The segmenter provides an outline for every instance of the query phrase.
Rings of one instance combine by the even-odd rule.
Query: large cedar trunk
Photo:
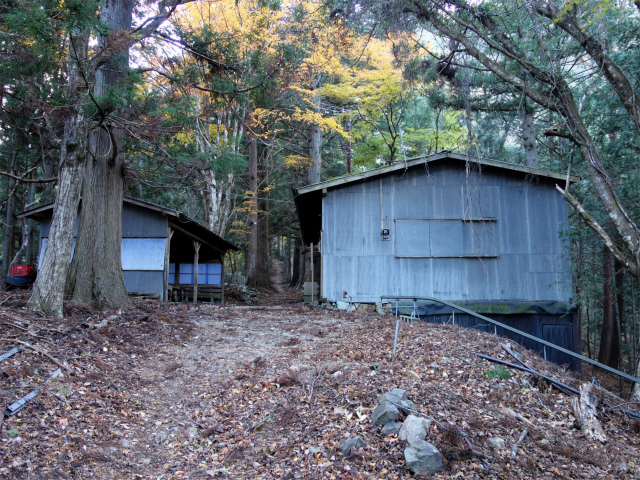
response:
[[[599,362],[614,368],[619,368],[620,342],[620,336],[617,321],[614,314],[613,301],[611,257],[609,250],[606,246],[603,249],[603,321],[601,335],[600,348],[598,358]]]
[[[321,155],[322,137],[322,128],[318,125],[312,125],[309,130],[309,154],[311,162],[308,173],[308,179],[310,184],[316,183],[320,182],[321,174],[321,163],[322,159]]]
[[[89,142],[89,154],[84,181],[82,207],[76,247],[67,282],[66,291],[72,301],[89,304],[100,309],[131,308],[132,304],[127,294],[124,282],[121,260],[122,206],[124,183],[124,153],[125,131],[120,125],[104,120],[91,132]],[[124,87],[128,73],[128,49],[124,49],[120,54],[114,56],[97,71],[94,92],[94,98],[105,98],[111,88]],[[101,20],[111,28],[108,37],[131,28],[133,4],[132,0],[109,0],[102,6]],[[99,107],[106,114],[115,107],[105,100]],[[100,44],[104,46],[108,36],[101,36]]]
[[[258,223],[258,236],[256,282],[250,286],[270,289],[274,289],[270,277],[270,232],[268,208],[268,192],[261,193],[265,198],[260,200],[259,205],[260,213]]]
[[[14,214],[15,206],[15,192],[12,192],[15,185],[15,179],[8,177],[7,180],[7,192],[8,196],[7,200],[5,216],[5,234],[3,250],[2,269],[2,276],[10,276],[10,261],[13,254],[14,232],[15,218]],[[8,169],[10,173],[15,175],[15,164],[17,152],[14,152]]]
[[[249,132],[249,153],[248,158],[249,182],[249,193],[250,197],[249,201],[248,230],[248,241],[246,257],[246,269],[247,285],[251,286],[257,283],[258,228],[257,183],[257,138],[253,133]]]
[[[527,108],[526,98],[523,102],[522,123],[522,127],[523,143],[525,151],[526,163],[527,166],[537,168],[539,165],[539,161],[537,149],[537,143],[534,120],[534,113]]]
[[[57,191],[50,228],[48,243],[28,305],[32,309],[42,311],[62,318],[65,281],[68,271],[83,174],[86,160],[87,146],[87,120],[84,115],[84,107],[81,103],[82,96],[78,94],[85,83],[79,70],[81,62],[86,58],[88,48],[88,34],[76,33],[73,37],[73,48],[69,49],[68,93],[70,102],[69,115],[65,121],[60,157],[60,168],[58,176]]]

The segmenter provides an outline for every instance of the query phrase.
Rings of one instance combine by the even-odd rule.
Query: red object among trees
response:
[[[34,266],[30,265],[13,265],[11,269],[11,277],[25,276],[32,277],[36,277],[36,270]]]

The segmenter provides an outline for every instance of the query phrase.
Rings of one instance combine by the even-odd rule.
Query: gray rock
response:
[[[371,419],[374,424],[380,425],[384,425],[390,422],[394,422],[400,414],[399,410],[391,403],[387,401],[382,401],[374,410],[371,415]]]
[[[407,400],[408,398],[406,394],[406,391],[402,389],[394,388],[389,393],[389,395],[396,397],[397,397],[401,400]]]
[[[131,448],[133,447],[133,443],[131,440],[124,438],[121,441],[121,445],[125,448]]]
[[[398,433],[398,439],[413,443],[418,440],[424,440],[428,435],[431,422],[426,419],[412,415],[408,415]]]
[[[337,309],[342,310],[347,310],[349,307],[349,303],[340,301],[337,301],[336,304]]]
[[[351,448],[354,447],[357,449],[365,447],[365,442],[360,435],[347,439],[341,440],[339,443],[339,447],[341,448],[342,456],[345,457],[349,456],[351,453]]]
[[[170,439],[168,435],[166,434],[161,433],[156,436],[158,443],[168,443]]]
[[[415,410],[415,404],[407,398],[406,391],[401,389],[394,389],[389,392],[382,395],[378,396],[378,402],[382,403],[386,401],[390,402],[396,406],[404,415],[408,415],[411,410]]]
[[[406,416],[411,414],[411,413],[416,411],[416,408],[414,403],[410,400],[402,400],[400,403],[399,410]]]
[[[407,468],[413,473],[420,471],[426,471],[430,473],[435,473],[445,470],[442,456],[438,450],[431,444],[423,440],[417,440],[409,444],[405,449],[404,453]]]
[[[199,433],[199,429],[196,427],[191,427],[187,428],[187,434],[191,436],[197,436]]]
[[[382,427],[381,433],[386,436],[387,435],[394,435],[398,434],[401,427],[402,427],[402,423],[400,422],[389,422]]]
[[[390,400],[394,402],[399,402],[404,400],[408,400],[405,390],[395,388],[390,391],[377,397],[378,402],[381,402],[385,400]]]
[[[490,446],[496,449],[504,449],[505,447],[505,440],[499,437],[492,437],[487,440]]]

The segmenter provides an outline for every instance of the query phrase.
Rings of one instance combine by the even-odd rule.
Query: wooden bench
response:
[[[223,301],[223,285],[198,285],[197,292],[198,290],[198,302],[209,302],[214,303],[215,300],[220,300],[221,304]],[[172,300],[184,303],[192,303],[194,299],[194,285],[170,285],[171,292],[170,297]]]

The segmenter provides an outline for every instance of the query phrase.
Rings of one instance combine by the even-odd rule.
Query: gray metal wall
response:
[[[485,300],[568,301],[571,294],[571,277],[569,260],[559,234],[568,224],[567,206],[552,183],[540,178],[525,179],[523,174],[488,167],[467,173],[463,165],[439,163],[382,178],[382,213],[384,228],[390,227],[390,241],[381,240],[380,178],[330,189],[323,201],[322,249],[323,253],[323,296],[332,301],[343,300],[343,290],[355,302],[375,302],[382,295],[414,296],[433,296],[447,300]],[[492,252],[498,258],[396,258],[396,220],[409,220],[477,218],[495,216],[496,222],[474,222],[476,240],[490,242]],[[430,222],[430,241],[444,244],[456,242],[463,247],[470,239],[462,241],[448,227],[451,222]],[[415,238],[411,247],[419,253],[421,238]]]
[[[123,271],[124,280],[127,292],[132,293],[149,293],[159,295],[160,299],[164,299],[164,271]]]

